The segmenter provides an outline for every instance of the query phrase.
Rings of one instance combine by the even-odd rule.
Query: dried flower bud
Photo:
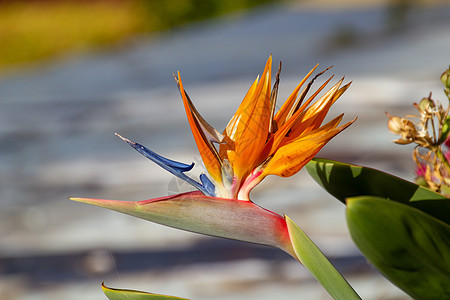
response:
[[[404,145],[414,143],[416,146],[413,152],[413,158],[417,165],[416,176],[417,174],[416,182],[429,188],[450,198],[450,105],[445,107],[437,101],[432,101],[430,92],[428,97],[424,98],[418,103],[414,103],[414,108],[418,109],[419,115],[408,115],[403,118],[390,116],[387,112],[389,118],[388,127],[391,132],[401,137],[393,142]],[[450,102],[450,66],[441,76],[440,78],[445,87],[444,92]],[[406,118],[419,118],[414,122]]]
[[[386,113],[389,117],[388,126],[389,130],[394,134],[402,135],[400,139],[394,141],[395,143],[402,144],[408,144],[414,142],[415,138],[418,136],[417,129],[413,122],[407,119],[389,115],[390,114]]]
[[[399,134],[399,136],[402,132],[402,118],[388,115],[389,117],[388,125],[388,129],[394,134]]]

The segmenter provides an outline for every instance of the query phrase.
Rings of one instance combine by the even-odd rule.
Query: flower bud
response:
[[[407,144],[412,143],[418,134],[417,129],[413,122],[405,118],[401,118],[396,116],[392,116],[386,113],[389,118],[388,125],[388,129],[394,134],[401,135],[401,138],[393,142],[400,144]]]
[[[402,118],[388,115],[389,117],[388,125],[388,129],[394,134],[401,134],[402,132]]]
[[[419,111],[424,112],[428,112],[435,107],[435,105],[434,101],[429,98],[423,98],[419,103]]]
[[[445,89],[450,89],[450,66],[449,69],[448,69],[445,71],[444,72],[441,76],[441,80],[444,85],[447,88]]]

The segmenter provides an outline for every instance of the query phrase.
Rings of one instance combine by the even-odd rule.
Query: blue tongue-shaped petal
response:
[[[199,190],[206,195],[211,196],[215,196],[215,187],[213,183],[208,179],[206,175],[202,174],[200,176],[203,185],[184,174],[184,172],[190,171],[194,166],[194,162],[190,165],[168,159],[159,155],[142,145],[138,143],[133,142],[127,139],[116,133],[116,135],[132,147],[141,154],[151,160],[158,165],[179,178],[190,184]]]
[[[209,194],[215,195],[215,186],[208,177],[208,176],[202,173],[201,175],[200,173],[200,178],[203,188],[208,191]]]

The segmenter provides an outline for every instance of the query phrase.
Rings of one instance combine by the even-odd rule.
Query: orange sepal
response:
[[[304,83],[312,74],[318,66],[320,64],[316,64],[310,71],[300,82],[291,94],[286,100],[280,109],[279,109],[274,118],[278,126],[282,126],[286,121],[287,117],[291,110],[293,106],[297,105],[297,101],[299,100],[297,97],[300,89]]]
[[[183,86],[179,71],[176,79],[184,105],[189,124],[202,159],[207,170],[210,175],[216,183],[222,183],[221,161],[216,150],[209,139],[216,133],[211,129],[213,129],[200,115],[188,97],[183,87]]]
[[[259,78],[257,78],[250,87],[248,91],[236,112],[231,119],[225,129],[223,133],[224,138],[222,143],[219,146],[219,155],[223,161],[226,157],[230,161],[234,161],[235,148],[235,144],[236,134],[238,128],[238,124],[240,121],[241,116],[252,98],[258,83]]]
[[[267,144],[265,150],[268,156],[276,152],[282,142],[285,144],[289,141],[297,137],[301,132],[298,131],[296,132],[293,131],[293,126],[296,125],[296,127],[307,125],[302,123],[302,121],[307,111],[305,111],[306,107],[313,101],[315,97],[326,85],[332,78],[331,76],[306,102],[291,115],[291,113],[287,116],[288,118],[284,123],[272,137],[270,141]],[[289,133],[289,137],[285,136]]]
[[[328,141],[352,124],[355,120],[349,122],[339,127],[335,128],[342,117],[341,115],[328,123],[304,136],[297,138],[279,148],[271,159],[264,168],[264,172],[260,176],[264,177],[268,175],[277,175],[283,177],[288,177],[297,173],[307,162],[313,158]]]
[[[305,109],[300,114],[292,117],[292,118],[296,117],[294,123],[290,128],[289,137],[283,140],[282,144],[286,144],[300,136],[304,135],[320,127],[322,123],[336,99],[335,97],[343,80],[342,79],[338,82],[317,101],[309,107],[307,109],[302,108],[298,110]],[[318,90],[314,95],[310,97],[305,105],[317,95]],[[324,87],[322,86],[319,90],[320,90]],[[343,92],[338,94],[340,96]]]
[[[259,160],[260,153],[264,147],[269,131],[269,127],[271,115],[270,98],[271,71],[272,57],[270,56],[267,62],[263,73],[256,87],[252,86],[232,119],[232,134],[228,135],[234,142],[234,156],[228,155],[229,160],[233,167],[235,177],[239,180],[243,178],[257,166],[253,165]]]

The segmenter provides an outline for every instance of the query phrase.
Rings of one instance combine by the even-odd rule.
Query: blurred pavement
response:
[[[81,299],[105,299],[100,287],[102,280],[113,287],[132,288],[196,299],[273,299],[274,295],[279,299],[327,299],[327,295],[305,270],[286,255],[275,249],[210,238],[168,228],[112,212],[65,200],[69,196],[140,200],[165,195],[181,189],[170,175],[138,154],[112,134],[117,132],[167,157],[184,162],[199,161],[172,73],[180,70],[184,85],[201,114],[219,130],[225,126],[257,74],[262,72],[267,57],[272,53],[275,65],[280,59],[283,63],[279,96],[280,103],[318,61],[323,69],[334,64],[331,74],[353,81],[352,86],[332,109],[330,117],[346,112],[345,121],[358,117],[357,122],[329,143],[318,156],[374,167],[412,180],[411,148],[391,144],[393,137],[387,130],[385,111],[402,115],[414,112],[411,104],[432,92],[435,99],[445,100],[438,77],[450,62],[450,5],[412,11],[401,29],[391,30],[386,24],[386,8],[377,6],[364,8],[326,9],[307,5],[291,4],[282,7],[269,6],[249,12],[183,27],[159,35],[138,37],[115,49],[59,59],[0,76],[0,299]],[[408,299],[403,293],[378,274],[367,264],[351,241],[346,228],[344,206],[323,191],[303,171],[289,179],[270,177],[252,193],[252,199],[266,208],[289,215],[325,252],[364,299]]]

